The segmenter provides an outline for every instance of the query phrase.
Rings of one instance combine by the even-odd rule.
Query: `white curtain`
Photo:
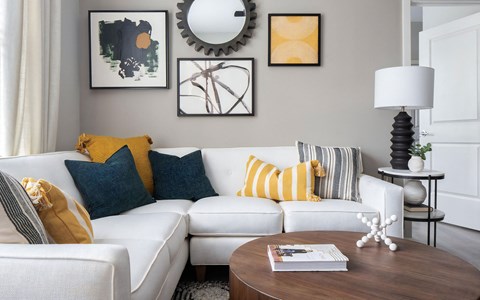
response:
[[[57,132],[60,76],[61,0],[0,0],[0,156],[20,155],[46,152],[55,150]]]

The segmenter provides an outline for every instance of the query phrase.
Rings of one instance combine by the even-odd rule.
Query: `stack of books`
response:
[[[428,206],[424,204],[415,205],[407,203],[404,203],[404,209],[409,212],[428,212],[428,210],[433,211],[433,208]]]
[[[302,245],[268,245],[267,248],[268,255],[272,269],[272,271],[347,271],[347,265],[348,259],[334,244],[306,244]]]

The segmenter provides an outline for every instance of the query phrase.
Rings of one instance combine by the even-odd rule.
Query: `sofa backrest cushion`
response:
[[[72,178],[64,164],[65,159],[84,161],[90,161],[89,157],[74,151],[66,151],[62,152],[55,152],[35,155],[12,157],[0,158],[0,170],[5,172],[11,175],[20,181],[25,177],[31,177],[46,180],[60,188],[74,198],[83,205],[84,204],[82,196],[76,187]]]
[[[202,149],[203,161],[205,168],[206,174],[216,192],[222,195],[236,195],[237,191],[241,189],[244,185],[246,169],[246,163],[250,155],[253,155],[259,159],[270,163],[281,169],[283,169],[299,163],[298,153],[295,147],[287,147],[253,147],[231,148],[206,148]]]
[[[19,182],[11,176],[5,173],[0,171],[0,243],[38,244],[48,244],[47,236],[39,217],[32,204],[28,195]]]

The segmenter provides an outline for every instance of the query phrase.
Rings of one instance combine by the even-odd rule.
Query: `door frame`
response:
[[[401,6],[402,16],[402,66],[411,66],[411,11],[410,13],[411,6],[455,6],[476,5],[480,5],[480,0],[402,0]]]

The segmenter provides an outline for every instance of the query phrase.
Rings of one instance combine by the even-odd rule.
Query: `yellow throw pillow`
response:
[[[250,155],[246,165],[245,186],[236,195],[241,196],[266,198],[283,201],[290,201],[294,200],[307,201],[320,201],[320,197],[314,195],[314,190],[315,176],[325,176],[324,170],[317,160],[308,161],[280,171],[278,168],[271,164],[266,163],[252,155]]]
[[[54,185],[42,179],[38,180],[31,178],[23,178],[22,184],[29,195],[36,210],[51,240],[58,244],[73,244],[78,243],[89,244],[93,242],[93,231],[89,215],[85,208],[70,196]]]
[[[125,138],[119,138],[107,136],[97,136],[83,133],[79,136],[76,148],[79,152],[84,153],[88,152],[92,161],[94,162],[103,163],[116,152],[125,145],[127,145],[133,156],[137,170],[147,190],[152,194],[154,189],[153,176],[150,162],[148,156],[148,152],[152,143],[151,138],[147,135],[137,137]]]

